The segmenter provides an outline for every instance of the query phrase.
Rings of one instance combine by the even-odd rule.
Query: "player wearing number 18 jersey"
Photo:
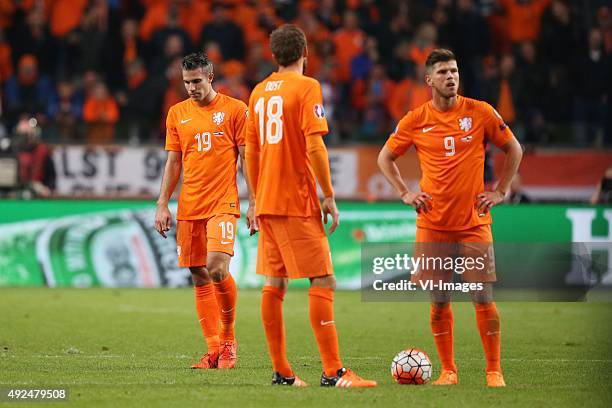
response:
[[[414,207],[418,211],[415,253],[431,258],[460,257],[474,261],[480,256],[489,260],[481,270],[471,267],[461,273],[463,280],[481,283],[484,290],[471,292],[475,306],[477,321],[486,359],[486,378],[488,386],[497,387],[505,385],[500,366],[500,319],[492,294],[491,282],[495,280],[492,240],[490,208],[502,201],[518,168],[522,156],[521,147],[498,113],[488,103],[458,96],[459,72],[454,54],[448,50],[433,50],[426,62],[426,82],[432,89],[432,100],[405,115],[381,151],[378,162],[381,170],[397,191],[403,202]],[[453,351],[453,317],[450,305],[450,292],[432,291],[430,324],[442,365],[442,373],[434,385],[455,385],[458,380]],[[503,173],[495,191],[484,192],[484,170],[485,148],[487,141],[499,147],[506,155]],[[403,181],[394,161],[415,145],[422,171],[421,192],[410,191]],[[422,268],[413,276],[413,281],[447,279],[452,281],[452,272],[441,270]]]
[[[272,32],[269,44],[280,69],[255,87],[249,101],[250,114],[247,127],[246,161],[252,189],[255,195],[257,219],[260,233],[257,264],[257,273],[264,275],[266,279],[262,292],[261,314],[274,372],[272,384],[302,386],[307,385],[295,375],[287,359],[282,305],[289,278],[308,278],[311,283],[309,294],[309,314],[324,369],[321,386],[352,387],[374,387],[376,382],[362,379],[349,369],[344,368],[339,355],[337,336],[333,313],[333,296],[335,285],[329,246],[321,219],[321,213],[334,219],[329,233],[335,230],[339,217],[334,198],[326,149],[322,138],[328,131],[323,105],[321,88],[317,81],[303,75],[307,54],[305,34],[294,25],[285,25]],[[321,206],[317,194],[315,175],[326,198]]]
[[[234,334],[234,321],[237,292],[235,283],[229,271],[236,232],[236,220],[240,215],[236,176],[238,155],[244,157],[244,136],[247,108],[243,102],[216,92],[212,89],[213,71],[212,63],[203,54],[195,53],[185,57],[183,61],[183,79],[190,98],[171,107],[167,117],[166,149],[168,156],[156,212],[156,229],[164,237],[170,228],[172,219],[168,207],[168,202],[183,171],[183,181],[180,193],[177,212],[177,250],[180,266],[190,268],[195,289],[196,309],[201,328],[209,350],[193,368],[233,368],[236,363],[236,342]],[[253,209],[247,210],[247,223],[251,222]]]

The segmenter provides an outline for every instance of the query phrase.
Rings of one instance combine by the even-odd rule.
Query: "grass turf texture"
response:
[[[390,374],[391,358],[401,350],[410,346],[424,349],[434,361],[434,379],[440,371],[428,322],[429,308],[427,303],[361,303],[359,292],[340,292],[336,294],[336,317],[343,361],[361,375],[379,381],[377,389],[323,389],[318,386],[321,368],[308,318],[307,291],[294,290],[287,295],[284,308],[289,359],[297,373],[312,386],[306,389],[270,386],[271,368],[259,315],[260,291],[241,291],[239,295],[237,329],[239,344],[237,369],[228,371],[190,370],[187,366],[201,354],[204,345],[195,315],[192,290],[32,289],[0,289],[0,386],[15,386],[19,388],[62,387],[69,389],[69,405],[92,406],[281,406],[396,406],[414,402],[419,407],[496,406],[609,406],[612,402],[612,335],[612,303],[498,303],[502,319],[502,362],[508,387],[504,389],[488,389],[485,385],[483,355],[472,306],[468,303],[454,303],[456,359],[459,367],[460,385],[453,387],[395,385]]]

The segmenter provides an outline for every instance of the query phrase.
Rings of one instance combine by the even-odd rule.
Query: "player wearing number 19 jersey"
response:
[[[488,386],[497,387],[505,385],[500,366],[500,319],[492,294],[491,282],[495,280],[489,208],[501,202],[518,168],[522,155],[520,146],[498,113],[487,103],[458,95],[459,73],[455,56],[450,50],[433,50],[426,62],[426,82],[432,89],[432,100],[405,115],[381,151],[378,162],[381,170],[400,195],[403,202],[414,207],[418,211],[415,253],[443,259],[449,256],[477,259],[481,256],[490,259],[485,269],[469,268],[461,274],[463,280],[482,283],[484,290],[471,292],[475,306],[477,321],[486,359],[486,377]],[[442,373],[434,385],[455,385],[458,380],[453,351],[453,317],[450,305],[450,292],[432,291],[430,324],[442,365]],[[484,168],[485,146],[489,141],[507,153],[503,173],[495,191],[484,192]],[[421,192],[410,191],[404,183],[394,161],[415,145],[422,171]],[[413,277],[413,281],[425,280],[452,279],[452,272],[421,268]]]
[[[349,369],[344,368],[339,355],[338,342],[333,313],[333,296],[335,284],[328,242],[321,219],[321,212],[333,218],[330,234],[337,227],[339,215],[335,203],[326,148],[321,137],[329,131],[323,107],[321,87],[316,80],[303,75],[307,55],[306,38],[302,30],[292,25],[285,25],[272,32],[269,44],[280,69],[255,87],[250,97],[247,130],[246,161],[252,189],[255,193],[256,211],[260,234],[256,272],[267,277],[262,292],[261,313],[274,373],[272,384],[302,386],[307,384],[296,376],[287,360],[282,306],[288,279],[305,278],[310,279],[309,302],[310,322],[315,335],[324,370],[320,386],[353,387],[374,387],[376,382],[362,379]],[[326,198],[321,206],[317,194],[315,175]]]
[[[213,71],[212,63],[203,54],[195,53],[185,57],[183,61],[183,79],[190,98],[171,107],[167,117],[166,149],[168,156],[156,212],[156,229],[164,238],[171,225],[171,215],[168,209],[168,202],[183,171],[183,181],[180,193],[177,212],[177,250],[180,266],[190,268],[195,289],[196,309],[201,328],[209,350],[193,368],[233,368],[236,363],[236,342],[234,334],[234,323],[237,289],[229,270],[236,232],[236,220],[240,215],[236,176],[238,155],[244,157],[244,136],[247,108],[243,102],[216,92],[212,89]],[[253,211],[251,207],[247,213],[248,223]]]

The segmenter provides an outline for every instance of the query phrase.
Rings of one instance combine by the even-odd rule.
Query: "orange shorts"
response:
[[[469,229],[460,231],[447,231],[435,230],[417,227],[414,251],[413,257],[422,257],[425,262],[421,265],[416,273],[412,275],[412,281],[429,280],[449,282],[453,282],[453,272],[461,277],[464,282],[496,282],[496,278],[493,239],[490,225],[480,225]]]
[[[297,217],[264,215],[258,217],[259,233],[257,268],[257,274],[273,277],[287,277],[293,279],[319,277],[333,274],[333,270],[329,245],[322,222],[320,217]]]
[[[198,220],[178,220],[176,237],[177,239],[177,250],[179,267],[188,267],[205,266],[208,252],[222,252],[233,256],[234,252],[233,250],[236,233],[236,229],[237,217],[232,214],[219,214],[209,218]]]

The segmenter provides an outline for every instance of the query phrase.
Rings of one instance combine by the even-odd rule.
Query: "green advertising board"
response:
[[[181,287],[189,284],[189,271],[177,266],[175,236],[171,234],[167,240],[160,237],[153,228],[155,204],[149,201],[15,201],[5,200],[0,202],[0,286],[47,286],[89,287],[94,286],[117,287]],[[599,206],[535,205],[497,206],[493,212],[494,220],[493,231],[496,242],[519,243],[555,243],[592,242],[602,244],[604,249],[612,243],[612,208]],[[358,289],[361,284],[361,253],[363,243],[411,243],[415,237],[415,214],[412,209],[398,203],[372,203],[340,202],[339,206],[341,213],[340,227],[330,238],[333,262],[339,288]],[[231,270],[241,287],[259,287],[263,280],[255,274],[257,247],[257,237],[249,237],[243,218],[240,224]],[[295,285],[302,286],[308,283],[297,281]]]

